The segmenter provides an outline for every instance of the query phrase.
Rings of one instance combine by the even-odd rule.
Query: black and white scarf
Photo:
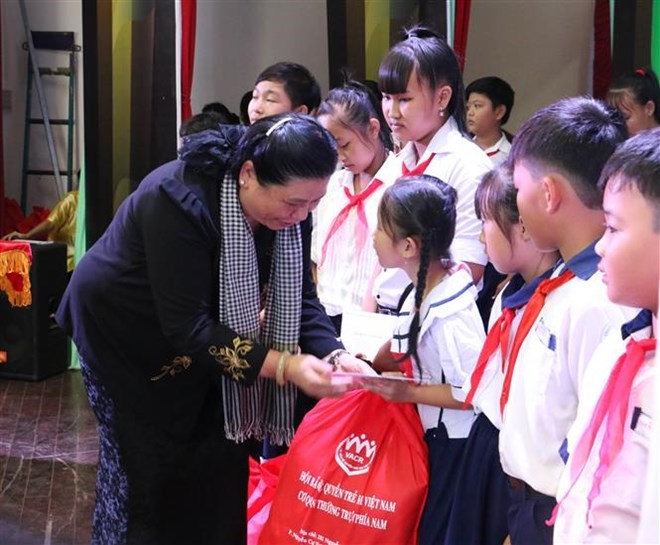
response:
[[[300,224],[276,232],[263,322],[260,327],[260,291],[257,255],[253,233],[243,213],[239,199],[237,180],[227,173],[220,188],[219,312],[220,321],[244,337],[249,338],[275,350],[295,352],[298,344],[302,298],[303,251]],[[222,388],[226,437],[240,443],[250,437],[261,439],[267,437],[274,445],[289,444],[293,437],[294,430],[293,419],[297,388],[290,383],[280,388],[273,379],[258,378],[253,386],[247,387],[223,375]]]

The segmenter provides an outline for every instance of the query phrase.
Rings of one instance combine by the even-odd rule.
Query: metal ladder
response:
[[[62,174],[67,178],[66,187],[68,192],[73,189],[74,172],[73,166],[74,122],[74,102],[76,82],[76,53],[82,49],[75,44],[73,32],[30,31],[29,25],[23,0],[20,3],[27,39],[22,48],[28,51],[28,68],[24,140],[21,187],[21,207],[26,214],[29,183],[27,179],[31,176],[54,176],[58,201],[63,195]],[[68,77],[68,108],[67,117],[62,119],[50,119],[46,99],[43,88],[42,76]],[[48,170],[29,168],[31,137],[31,129],[32,125],[44,125],[52,169]],[[39,67],[36,56],[36,49],[64,52],[68,52],[68,66],[52,68]],[[52,125],[62,125],[67,127],[66,150],[67,165],[63,172],[60,168],[52,132]],[[42,116],[38,118],[32,117],[32,86],[36,88]]]

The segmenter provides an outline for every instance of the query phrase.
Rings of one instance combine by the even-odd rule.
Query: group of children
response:
[[[429,447],[430,487],[420,527],[420,544],[500,545],[508,538],[513,545],[544,543],[635,543],[638,530],[653,428],[653,370],[660,276],[660,88],[653,72],[643,69],[612,87],[608,101],[620,111],[592,98],[566,98],[540,110],[524,123],[515,138],[501,129],[511,113],[515,93],[501,78],[481,78],[464,89],[459,63],[450,47],[430,30],[416,26],[381,62],[378,79],[379,98],[363,84],[350,81],[321,100],[317,85],[301,85],[280,70],[297,69],[290,63],[279,63],[258,77],[249,109],[251,120],[286,111],[312,112],[335,139],[342,168],[334,174],[316,212],[312,252],[319,295],[340,334],[342,313],[350,308],[395,313],[399,318],[391,339],[372,363],[377,370],[400,369],[416,383],[395,382],[369,387],[390,401],[416,403]],[[492,305],[486,336],[476,304],[487,262],[508,279]],[[404,147],[395,155],[392,137]]]
[[[385,119],[397,140],[408,142],[397,155],[389,154],[378,133],[382,120],[369,106],[361,117],[338,99],[348,88],[333,90],[319,119],[336,138],[344,168],[331,181],[327,199],[318,208],[317,258],[319,293],[332,293],[332,316],[352,307],[368,308],[363,255],[375,251],[380,266],[373,286],[379,308],[397,312],[400,319],[390,342],[373,363],[383,370],[394,360],[417,384],[396,382],[370,387],[391,401],[416,403],[429,445],[431,481],[420,528],[420,543],[501,544],[508,537],[513,544],[553,543],[558,543],[635,542],[645,476],[652,409],[652,342],[635,371],[616,361],[623,351],[623,335],[654,337],[650,318],[657,315],[660,254],[660,129],[647,130],[630,140],[624,117],[605,104],[590,98],[566,98],[539,111],[521,127],[512,144],[502,131],[465,139],[465,94],[455,56],[441,39],[424,29],[415,29],[382,60],[378,81]],[[505,123],[513,101],[513,92],[503,80],[486,78],[469,87],[467,120],[474,131],[483,117],[485,89],[495,87],[502,98],[488,99],[488,116]],[[487,338],[481,328],[475,302],[477,285],[487,259],[510,279],[494,304]],[[365,225],[373,231],[373,249],[364,244]],[[488,150],[500,165],[494,169],[483,150]],[[359,162],[348,152],[352,146],[362,151]],[[343,207],[356,208],[352,224]],[[628,390],[620,385],[624,374]]]

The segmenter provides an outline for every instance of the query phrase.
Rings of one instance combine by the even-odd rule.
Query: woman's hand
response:
[[[311,355],[305,354],[288,356],[285,366],[284,375],[286,380],[294,383],[307,394],[315,398],[328,397],[338,397],[352,389],[348,384],[333,384],[331,380],[332,368],[329,364]]]

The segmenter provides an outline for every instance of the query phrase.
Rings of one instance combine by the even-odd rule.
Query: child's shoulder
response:
[[[639,310],[616,304],[609,300],[601,271],[597,271],[587,278],[575,277],[558,289],[555,297],[551,297],[549,304],[545,305],[543,313],[546,320],[553,317],[569,325],[572,331],[576,331],[581,327],[597,328],[605,324],[607,329],[612,325],[619,325],[633,318]]]
[[[422,309],[428,317],[446,318],[460,311],[471,308],[472,306],[476,307],[477,288],[474,284],[471,274],[463,268],[459,266],[452,271],[452,274],[447,275],[442,281],[429,292],[422,304]]]
[[[337,191],[343,192],[343,188],[351,184],[354,176],[353,173],[343,168],[339,168],[331,176],[328,183],[326,194]]]
[[[443,141],[432,142],[429,147],[431,151],[435,152],[438,156],[436,160],[438,166],[444,163],[448,167],[450,163],[456,168],[478,172],[482,174],[493,168],[492,162],[481,148],[477,144],[467,137],[456,130],[448,133]]]

